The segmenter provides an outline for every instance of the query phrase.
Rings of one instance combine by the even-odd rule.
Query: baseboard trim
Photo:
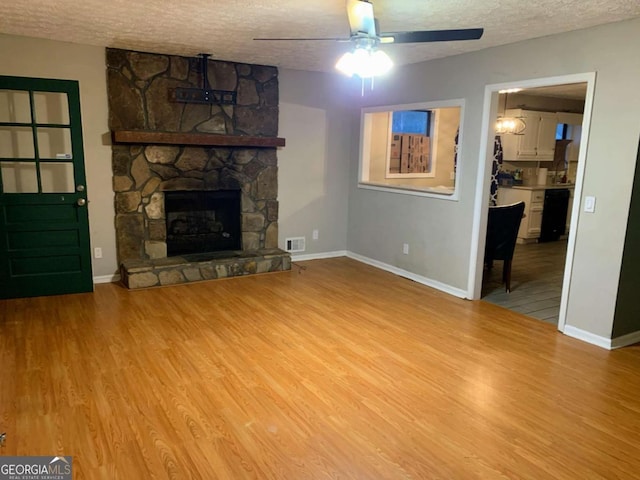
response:
[[[612,350],[612,340],[608,338],[597,335],[570,325],[565,325],[563,332],[565,335],[597,346],[608,350]]]
[[[640,342],[640,331],[635,332],[611,339],[593,334],[584,330],[569,325],[565,325],[563,333],[569,336],[606,349],[608,350],[612,350],[632,345]]]
[[[640,331],[636,331],[619,337],[613,338],[611,341],[611,349],[615,349],[625,347],[640,342]]]
[[[320,259],[324,259],[340,257],[347,256],[347,250],[342,250],[340,251],[325,252],[314,254],[296,255],[292,255],[291,258],[292,262],[299,261],[303,261]]]
[[[121,281],[120,280],[120,275],[118,274],[113,274],[111,275],[94,276],[93,279],[93,283],[96,284],[112,283]]]
[[[422,276],[368,257],[349,251],[347,251],[346,256],[350,258],[361,262],[381,269],[424,285],[441,291],[459,298],[467,298],[467,291],[462,289],[457,288],[441,282]]]

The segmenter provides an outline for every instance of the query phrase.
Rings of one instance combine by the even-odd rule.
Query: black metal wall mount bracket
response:
[[[209,89],[208,74],[208,70],[207,66],[210,55],[202,53],[198,55],[201,60],[201,66],[203,85],[201,89],[195,88],[187,88],[179,87],[172,90],[170,99],[175,102],[186,103],[211,104],[224,105],[236,105],[236,91],[219,90]]]

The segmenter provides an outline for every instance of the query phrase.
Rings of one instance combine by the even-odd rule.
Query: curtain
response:
[[[497,205],[498,175],[500,171],[501,166],[503,162],[503,153],[501,141],[501,137],[496,135],[494,141],[494,145],[493,160],[491,177],[490,198],[489,205],[493,206]]]
[[[454,140],[454,175],[457,171],[457,162],[459,146],[459,129],[458,127]]]

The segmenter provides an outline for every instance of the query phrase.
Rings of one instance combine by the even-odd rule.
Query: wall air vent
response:
[[[285,239],[286,246],[285,250],[291,253],[304,252],[306,248],[305,245],[305,237],[293,237]]]

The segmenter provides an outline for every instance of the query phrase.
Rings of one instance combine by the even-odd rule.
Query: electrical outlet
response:
[[[312,236],[313,240],[318,240],[319,236],[319,231],[318,229],[314,229],[312,233]]]
[[[403,246],[403,254],[408,255],[409,253],[409,245],[408,243],[404,243]]]
[[[456,172],[452,171],[450,173],[450,178],[451,180],[455,180]]]
[[[101,247],[95,247],[94,250],[94,258],[99,259],[100,259],[104,256],[103,255]]]

